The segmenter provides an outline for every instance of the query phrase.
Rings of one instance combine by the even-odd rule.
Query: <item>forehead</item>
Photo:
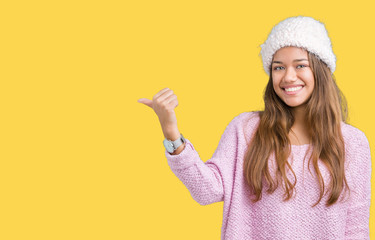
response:
[[[289,47],[285,47],[281,48],[277,51],[275,53],[272,59],[276,61],[281,60],[281,62],[284,58],[284,60],[300,58],[306,58],[307,60],[308,55],[307,51],[305,49],[297,47],[291,46],[287,46]]]

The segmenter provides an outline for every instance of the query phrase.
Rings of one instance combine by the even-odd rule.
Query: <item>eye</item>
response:
[[[305,67],[307,66],[303,65],[298,65],[297,68],[300,66]]]
[[[281,66],[277,66],[276,68],[275,66],[273,70],[279,70],[279,68],[283,68]]]

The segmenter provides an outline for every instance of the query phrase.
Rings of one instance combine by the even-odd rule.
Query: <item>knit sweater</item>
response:
[[[308,170],[308,158],[311,151],[308,144],[291,146],[291,153],[288,160],[297,177],[297,181],[293,196],[289,201],[283,201],[284,189],[280,186],[270,195],[263,189],[261,200],[255,203],[251,202],[252,197],[248,186],[243,175],[243,159],[249,140],[259,124],[259,114],[255,112],[243,112],[233,118],[227,126],[211,159],[203,162],[190,140],[186,137],[186,147],[177,155],[172,155],[165,151],[169,167],[182,183],[186,186],[194,200],[202,205],[223,201],[223,215],[221,233],[221,239],[244,239],[266,240],[299,239],[303,240],[318,239],[336,240],[359,239],[364,240],[369,239],[369,215],[371,192],[371,155],[368,140],[362,131],[348,124],[342,122],[341,127],[345,143],[345,175],[351,192],[350,196],[342,191],[339,200],[333,205],[329,207],[325,206],[329,194],[325,194],[317,206],[311,207],[318,201],[320,191],[317,176],[311,162]],[[319,161],[318,165],[325,183],[325,193],[329,186],[330,175],[325,165]],[[273,155],[269,159],[270,173],[275,172],[275,164]],[[294,175],[287,170],[288,178],[291,183],[295,182]]]

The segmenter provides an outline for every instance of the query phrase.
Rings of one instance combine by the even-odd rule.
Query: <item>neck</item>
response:
[[[300,106],[292,109],[293,114],[295,120],[291,129],[291,133],[290,131],[289,136],[292,144],[297,145],[305,144],[309,143],[311,138],[310,137],[308,129],[308,126],[306,122],[306,115],[305,106]]]
[[[298,126],[304,126],[306,125],[305,116],[305,108],[304,106],[300,106],[292,109],[293,115],[295,120],[293,126],[297,125]]]

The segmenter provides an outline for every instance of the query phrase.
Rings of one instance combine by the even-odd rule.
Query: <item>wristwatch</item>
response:
[[[163,142],[164,145],[166,149],[169,153],[173,153],[179,146],[186,142],[185,139],[181,133],[180,132],[180,136],[177,140],[173,141],[169,140],[165,138]]]

